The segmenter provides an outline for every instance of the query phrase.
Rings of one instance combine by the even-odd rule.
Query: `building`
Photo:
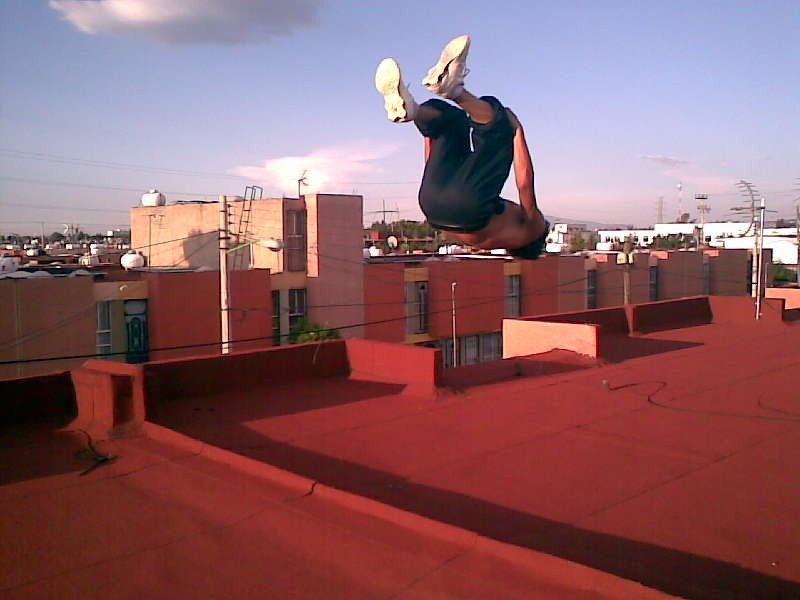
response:
[[[571,256],[547,255],[536,261],[519,261],[500,256],[403,255],[354,260],[317,251],[317,247],[356,250],[352,240],[339,241],[318,227],[313,238],[323,240],[308,249],[307,271],[273,271],[263,268],[243,268],[230,271],[230,335],[234,349],[282,345],[301,318],[338,330],[344,336],[440,348],[445,366],[483,362],[501,357],[503,318],[608,307],[625,303],[626,278],[632,303],[702,295],[750,295],[751,262],[749,251],[712,249],[701,252],[658,251],[631,254],[632,263],[619,262],[623,254],[594,252]],[[159,268],[125,271],[108,267],[72,270],[71,275],[20,278],[7,276],[0,280],[0,304],[8,308],[0,326],[8,343],[0,352],[0,376],[13,377],[68,368],[94,354],[132,361],[218,352],[221,333],[219,272],[203,265],[196,269]],[[55,357],[78,357],[59,362]]]
[[[339,328],[345,337],[361,337],[363,317],[362,254],[362,221],[363,199],[357,195],[308,194],[300,198],[276,198],[248,200],[238,197],[228,197],[227,202],[230,239],[229,270],[234,271],[252,269],[269,269],[272,295],[275,341],[285,340],[294,325],[302,318],[321,325]],[[149,207],[131,208],[131,245],[143,254],[150,268],[170,268],[219,270],[219,241],[221,202],[185,202]],[[262,244],[269,240],[282,240],[283,249],[276,252]]]
[[[164,270],[124,272],[119,268],[104,272],[73,271],[69,274],[53,275],[39,270],[40,276],[24,277],[3,277],[0,281],[0,304],[4,309],[0,325],[0,336],[5,342],[0,349],[0,378],[10,378],[69,369],[96,355],[119,361],[142,362],[150,359],[214,353],[220,351],[221,319],[218,271]],[[240,340],[233,348],[261,347],[273,344],[272,298],[269,271],[265,269],[235,271],[231,275],[231,339]]]
[[[367,259],[364,270],[365,338],[440,348],[445,366],[477,363],[498,358],[502,341],[502,322],[504,318],[609,307],[625,304],[625,279],[630,279],[630,303],[664,300],[697,295],[750,295],[750,254],[746,251],[726,251],[714,249],[701,252],[658,251],[631,254],[631,263],[620,262],[621,253],[590,252],[575,256],[547,255],[535,261],[517,261],[485,255],[471,258],[411,256]],[[454,340],[457,347],[454,357]]]

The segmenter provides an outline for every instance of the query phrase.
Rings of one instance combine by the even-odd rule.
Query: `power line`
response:
[[[37,152],[31,152],[8,148],[0,148],[0,152],[13,157],[29,160],[35,160],[54,163],[132,171],[184,176],[201,177],[237,180],[246,180],[253,181],[252,177],[227,173],[159,167],[150,165],[112,161],[104,161]],[[328,183],[335,185],[401,185],[418,184],[419,180],[411,180],[407,181],[383,181],[379,182],[359,181],[333,181]]]
[[[82,183],[40,179],[34,179],[10,176],[0,176],[0,180],[4,180],[41,185],[74,187],[78,188],[138,193],[141,194],[144,190],[140,188],[129,188],[114,186],[106,186]],[[163,190],[163,193],[173,195],[199,197],[215,197],[218,195],[195,192],[181,192],[177,191]],[[17,204],[20,206],[28,206],[24,204]]]

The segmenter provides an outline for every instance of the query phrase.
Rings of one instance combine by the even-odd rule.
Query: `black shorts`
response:
[[[489,124],[474,123],[464,111],[446,102],[436,99],[423,103],[418,110],[415,123],[422,134],[431,139],[431,148],[419,192],[419,205],[431,225],[438,229],[468,233],[484,229],[494,215],[504,212],[505,203],[499,194],[508,176],[513,160],[513,142],[515,131],[502,104],[494,97],[486,96],[481,98],[495,107],[495,116]]]

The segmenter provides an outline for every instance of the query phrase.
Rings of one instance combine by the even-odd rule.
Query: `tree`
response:
[[[778,284],[782,284],[796,282],[798,275],[790,269],[785,266],[781,261],[776,261],[774,264],[774,270],[773,281]]]
[[[312,323],[305,319],[299,319],[288,336],[288,342],[293,344],[320,341],[330,339],[341,339],[341,334],[336,328],[328,328],[322,325]]]

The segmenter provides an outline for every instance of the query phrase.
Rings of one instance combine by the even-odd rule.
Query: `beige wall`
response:
[[[308,247],[308,284],[309,319],[313,322],[338,327],[364,323],[364,309],[362,228],[363,201],[361,196],[312,194],[306,196]],[[341,330],[343,337],[363,337],[364,328],[360,326]]]
[[[217,270],[219,266],[218,239],[220,212],[219,202],[174,204],[158,207],[136,207],[131,209],[131,227],[132,245],[150,259],[146,264],[155,267],[190,268],[204,267]],[[245,226],[243,215],[244,201],[229,199],[228,206],[230,234],[229,247],[233,248],[248,239],[284,239],[284,214],[286,210],[304,208],[302,200],[277,198],[252,201],[248,225],[242,236],[238,235]],[[259,245],[255,244],[229,254],[229,268],[234,269],[248,269],[251,265],[250,253],[254,254],[252,267],[269,269],[273,272],[283,271],[282,255]]]
[[[785,309],[796,309],[800,308],[800,288],[766,288],[765,293],[767,298],[783,298],[785,301]]]
[[[95,342],[96,322],[97,316],[92,277],[55,277],[38,279],[0,279],[0,305],[2,309],[0,326],[0,361],[21,361],[42,358],[94,354],[96,349]],[[0,378],[10,378],[65,370],[82,363],[83,359],[0,365]]]
[[[156,207],[136,207],[131,209],[131,245],[146,257],[146,265],[154,267],[197,268],[203,266],[214,269],[218,268],[218,251],[219,203],[197,203],[195,204],[179,204]]]

